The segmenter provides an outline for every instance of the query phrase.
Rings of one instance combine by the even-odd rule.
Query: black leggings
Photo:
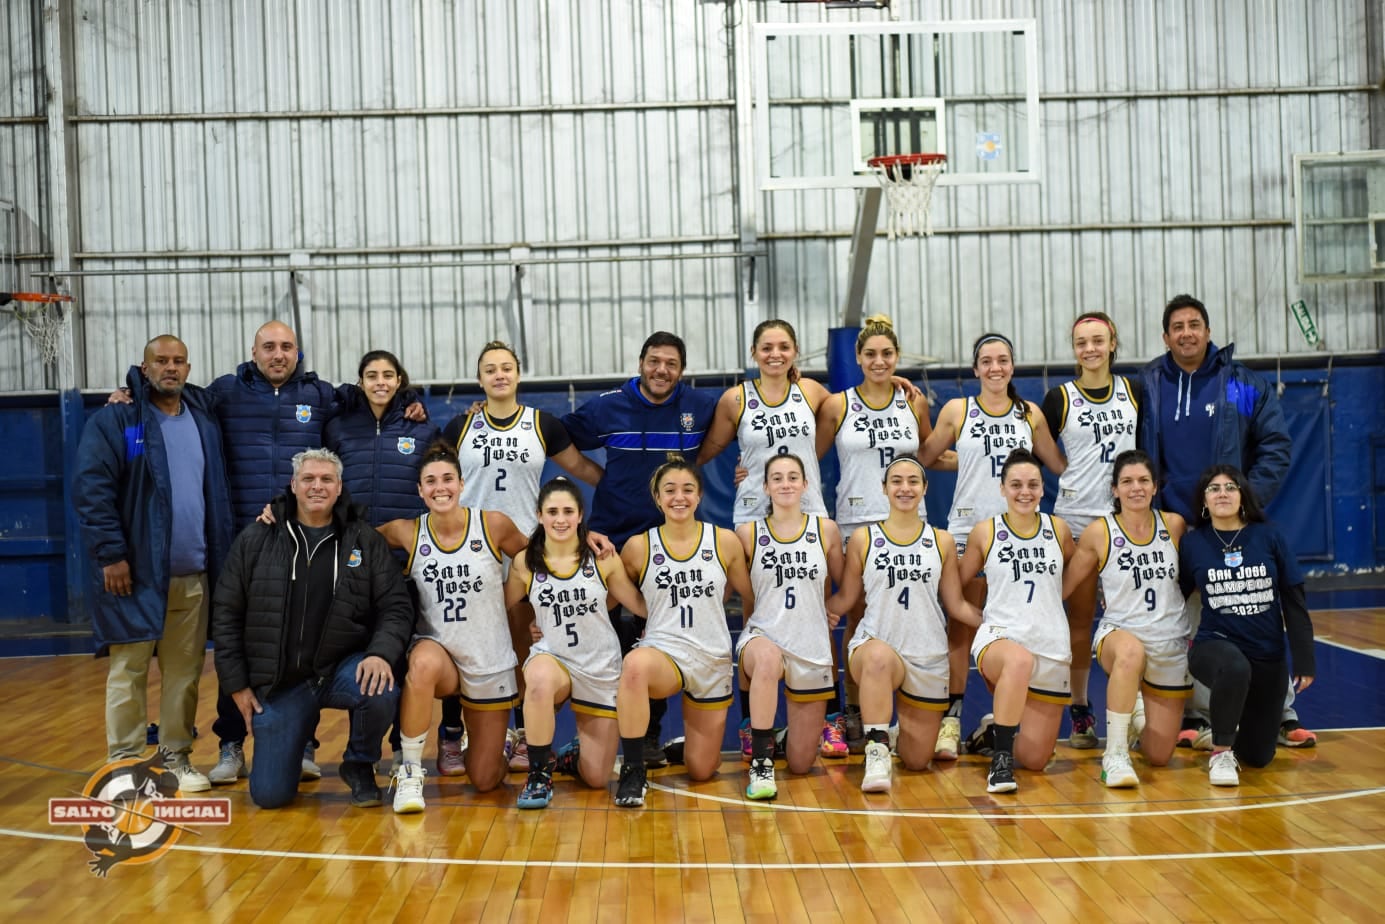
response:
[[[1234,747],[1238,761],[1246,765],[1257,768],[1266,766],[1274,756],[1288,682],[1288,668],[1284,658],[1269,661],[1249,659],[1234,643],[1221,639],[1210,639],[1195,643],[1189,654],[1189,665],[1192,675],[1210,689],[1209,711],[1214,747]]]

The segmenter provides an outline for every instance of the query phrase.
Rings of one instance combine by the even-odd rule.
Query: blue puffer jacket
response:
[[[218,377],[208,388],[218,400],[217,412],[222,428],[236,531],[253,521],[272,497],[285,492],[292,477],[292,456],[303,450],[324,447],[323,429],[336,408],[336,397],[332,386],[304,368],[301,362],[289,380],[278,388],[269,383],[253,362],[242,363],[234,374]]]
[[[1162,508],[1179,513],[1192,523],[1202,502],[1194,493],[1203,470],[1214,464],[1232,464],[1245,474],[1262,506],[1268,505],[1281,487],[1291,462],[1291,438],[1275,387],[1259,374],[1233,359],[1234,344],[1219,348],[1210,342],[1203,365],[1191,376],[1181,370],[1167,353],[1145,365],[1140,375],[1145,405],[1141,410],[1137,446],[1149,453],[1161,470]],[[1175,429],[1165,429],[1164,405],[1182,403],[1182,413],[1210,417],[1211,443],[1186,438]],[[1207,433],[1206,424],[1195,433]],[[1209,402],[1198,400],[1205,394]]]
[[[162,637],[170,575],[169,566],[173,511],[169,461],[156,411],[149,402],[147,382],[138,367],[132,367],[127,378],[133,402],[103,406],[86,424],[79,444],[76,472],[70,495],[80,524],[82,538],[93,562],[93,627],[99,655],[107,653],[110,645],[156,640]],[[197,423],[204,459],[205,528],[209,594],[234,537],[221,435],[212,407],[216,400],[206,391],[190,384],[182,393],[183,406]],[[101,568],[125,560],[130,565],[133,594],[123,598],[105,592]]]
[[[418,492],[418,473],[423,454],[441,432],[431,423],[409,421],[404,416],[404,409],[413,398],[412,393],[398,392],[382,417],[377,421],[363,392],[356,385],[344,385],[340,390],[342,401],[338,413],[327,423],[324,436],[325,446],[341,457],[344,468],[344,483],[354,503],[367,508],[367,521],[374,527],[393,519],[417,517],[427,510]]]

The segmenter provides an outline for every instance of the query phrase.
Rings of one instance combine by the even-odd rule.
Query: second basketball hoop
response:
[[[884,189],[889,210],[888,234],[891,241],[900,236],[923,235],[932,237],[931,208],[932,197],[937,181],[946,167],[947,155],[936,153],[916,153],[879,156],[870,158],[867,163]]]

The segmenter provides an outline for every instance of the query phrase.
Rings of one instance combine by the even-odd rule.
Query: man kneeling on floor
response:
[[[342,498],[341,460],[327,449],[312,449],[294,455],[291,494],[272,501],[273,525],[258,521],[247,526],[235,539],[215,592],[211,617],[216,667],[222,689],[233,697],[255,739],[250,784],[251,799],[263,809],[288,805],[297,793],[304,747],[315,726],[321,708],[339,708],[351,712],[350,735],[339,773],[351,789],[351,803],[359,808],[381,805],[373,767],[381,755],[381,741],[395,715],[399,694],[391,666],[401,661],[412,630],[413,610],[397,564],[384,541],[359,511]]]

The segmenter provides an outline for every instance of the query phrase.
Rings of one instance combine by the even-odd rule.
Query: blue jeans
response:
[[[350,655],[340,663],[331,677],[306,681],[261,700],[262,712],[252,717],[254,751],[249,783],[252,800],[261,808],[275,808],[290,804],[297,792],[304,748],[316,726],[321,708],[336,708],[350,712],[350,734],[343,760],[374,764],[381,757],[381,742],[394,717],[400,696],[399,683],[390,689],[372,696],[362,693],[355,674],[365,654]]]

